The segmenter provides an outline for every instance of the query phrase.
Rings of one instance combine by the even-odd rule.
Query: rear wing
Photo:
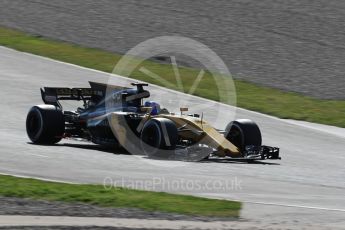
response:
[[[60,100],[74,100],[79,101],[83,100],[85,102],[89,100],[91,100],[92,96],[97,95],[97,92],[95,92],[90,88],[67,88],[49,87],[45,87],[40,89],[43,102],[46,104],[50,104],[55,105],[61,107],[59,103]],[[102,97],[104,95],[98,95]]]
[[[61,107],[60,100],[70,100],[83,101],[85,105],[87,101],[91,100],[96,103],[100,101],[105,97],[107,90],[117,91],[125,89],[129,89],[122,86],[110,85],[94,82],[89,82],[91,88],[78,88],[56,87],[45,87],[40,89],[43,102],[46,104],[49,104]]]

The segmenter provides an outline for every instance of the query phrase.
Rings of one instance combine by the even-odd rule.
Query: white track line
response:
[[[0,172],[0,175],[8,176],[19,177],[17,178],[33,179],[45,181],[50,182],[64,183],[69,184],[77,185],[88,184],[86,183],[78,183],[67,181],[62,180],[58,180],[46,178],[33,176],[29,176],[16,174],[6,173]]]
[[[39,154],[31,153],[26,153],[33,156],[35,156],[45,158],[51,158],[48,156]]]
[[[267,205],[277,206],[286,207],[296,208],[307,209],[321,210],[326,211],[344,212],[345,212],[345,209],[331,208],[322,207],[312,206],[299,205],[289,204],[275,203],[265,202],[247,201],[242,201],[242,202],[250,204]]]

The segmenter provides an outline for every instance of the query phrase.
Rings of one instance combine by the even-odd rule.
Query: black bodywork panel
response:
[[[111,112],[128,112],[128,114],[135,112],[139,114],[139,116],[124,115],[131,129],[135,130],[141,120],[140,114],[144,115],[144,113],[139,110],[142,104],[142,99],[150,96],[149,92],[142,88],[148,84],[135,83],[131,84],[136,87],[136,89],[94,82],[89,82],[90,86],[89,88],[77,88],[55,87],[47,87],[41,88],[41,93],[42,99],[45,104],[49,104],[57,106],[63,109],[59,101],[68,100],[82,101],[84,105],[83,108],[78,108],[76,112],[70,111],[64,111],[64,113],[66,124],[66,136],[75,137],[80,137],[85,138],[97,144],[108,145],[119,145],[110,127],[108,119],[106,115],[110,111],[106,109],[106,104],[111,100]]]

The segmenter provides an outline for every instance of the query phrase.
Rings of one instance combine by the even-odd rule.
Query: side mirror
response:
[[[183,112],[187,112],[188,110],[188,108],[186,107],[181,107],[180,110],[182,116],[183,114]]]

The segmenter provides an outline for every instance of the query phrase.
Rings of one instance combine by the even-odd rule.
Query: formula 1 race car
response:
[[[143,88],[148,84],[138,83],[132,83],[133,88],[104,84],[90,81],[90,88],[65,88],[45,87],[40,91],[44,104],[33,106],[27,115],[26,126],[27,133],[31,141],[36,144],[55,144],[63,138],[70,138],[86,140],[97,144],[118,147],[122,146],[132,154],[145,154],[152,158],[159,158],[193,160],[200,160],[210,157],[226,158],[248,160],[280,159],[279,154],[279,148],[263,146],[260,129],[253,121],[246,119],[235,120],[229,123],[224,130],[215,129],[198,114],[188,115],[183,114],[188,108],[180,108],[180,113],[172,113],[162,107],[157,102],[148,101],[144,103],[144,99],[150,96],[150,92]],[[74,111],[64,111],[60,102],[63,100],[73,100],[83,102],[83,106],[78,108]],[[175,156],[183,156],[182,159]]]

